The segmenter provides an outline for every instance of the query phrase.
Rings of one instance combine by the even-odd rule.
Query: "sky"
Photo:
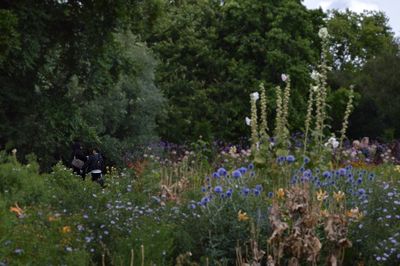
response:
[[[389,24],[397,37],[400,37],[400,0],[304,0],[304,4],[307,8],[312,9],[317,8],[321,6],[324,11],[328,9],[335,9],[344,10],[348,8],[353,11],[357,12],[361,12],[364,10],[376,10],[383,11],[389,19]]]

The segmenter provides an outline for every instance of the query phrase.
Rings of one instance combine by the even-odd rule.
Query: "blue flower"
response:
[[[253,170],[254,168],[254,164],[252,163],[251,162],[248,166],[249,171],[250,170]]]
[[[250,177],[254,177],[255,176],[255,172],[253,171],[251,171],[250,176]]]
[[[262,191],[263,189],[262,185],[258,184],[257,183],[256,188],[257,190]]]
[[[259,196],[261,192],[259,192],[261,191],[257,189],[253,189],[253,192],[255,196]]]
[[[362,182],[362,177],[359,177],[357,180],[357,184],[361,184]]]
[[[203,185],[201,189],[202,192],[206,192],[207,190]]]
[[[362,188],[358,189],[359,196],[360,195],[366,194],[364,193],[366,192],[365,189]]]
[[[281,156],[280,155],[277,159],[277,163],[280,164],[284,162],[286,158],[287,157]]]
[[[271,198],[273,197],[273,192],[268,192],[268,197]]]
[[[237,179],[241,177],[242,175],[240,171],[239,170],[235,170],[235,172],[234,170],[232,174],[233,178]]]
[[[344,168],[340,168],[339,171],[339,175],[344,176],[346,173],[346,169]]]
[[[223,168],[222,167],[218,169],[217,172],[219,175],[220,176],[226,176],[227,175],[227,171]]]
[[[226,195],[228,198],[232,196],[233,190],[232,189],[228,189],[226,193]]]
[[[210,198],[208,197],[203,197],[201,200],[202,205],[206,205],[209,201],[210,203]]]
[[[218,193],[222,193],[223,191],[222,187],[221,186],[217,186],[214,188],[214,192]]]
[[[213,178],[220,178],[220,176],[218,172],[215,172],[212,174]]]
[[[250,190],[249,188],[243,188],[242,191],[243,195],[247,196],[249,194]]]
[[[243,176],[247,171],[247,168],[243,167],[242,167],[238,169]]]
[[[310,162],[310,158],[306,156],[305,156],[303,160],[304,162],[304,164],[308,164]]]
[[[286,157],[286,161],[289,163],[293,163],[295,161],[295,157],[293,155],[289,155]]]
[[[323,177],[328,178],[332,177],[331,176],[331,172],[329,171],[324,171],[323,173]]]

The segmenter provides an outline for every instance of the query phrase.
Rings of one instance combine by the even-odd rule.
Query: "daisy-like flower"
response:
[[[285,195],[285,192],[283,188],[279,188],[277,191],[277,193],[276,193],[278,198],[281,199],[283,199]]]
[[[317,200],[319,201],[322,201],[328,197],[327,192],[322,190],[321,188],[318,192],[316,192],[317,196]]]
[[[338,193],[334,192],[333,191],[333,196],[336,201],[338,202],[344,199],[345,195],[345,193],[341,191],[336,192]]]
[[[242,212],[242,210],[239,210],[238,215],[238,221],[245,221],[249,220],[249,218],[246,212]]]

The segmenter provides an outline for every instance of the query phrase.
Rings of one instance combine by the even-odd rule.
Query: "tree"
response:
[[[323,14],[320,10],[309,11],[298,0],[272,1],[258,1],[254,0],[244,1],[223,1],[204,0],[200,1],[169,1],[165,3],[166,15],[159,22],[152,37],[146,40],[157,55],[161,62],[157,72],[157,82],[169,101],[168,119],[161,126],[161,133],[164,138],[176,142],[197,139],[200,135],[207,139],[235,140],[248,134],[243,118],[249,114],[249,94],[257,88],[263,79],[269,88],[269,100],[273,102],[274,96],[271,86],[280,83],[280,74],[285,73],[291,74],[295,93],[292,108],[299,110],[305,109],[304,95],[308,89],[310,66],[316,63],[319,57],[319,41],[317,33],[322,21]],[[299,128],[303,118],[297,114],[292,116],[292,126]]]

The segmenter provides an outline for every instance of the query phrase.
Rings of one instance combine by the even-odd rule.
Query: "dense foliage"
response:
[[[280,75],[284,73],[290,74],[293,89],[290,104],[289,128],[295,130],[303,130],[311,71],[318,62],[321,49],[318,29],[326,24],[329,30],[331,57],[327,59],[333,63],[333,70],[328,79],[333,133],[339,130],[349,87],[354,84],[356,109],[350,120],[349,136],[398,137],[400,131],[396,123],[398,92],[395,88],[399,81],[395,66],[399,60],[399,47],[384,14],[379,12],[356,13],[333,11],[325,14],[320,10],[307,10],[300,0],[268,1],[205,0],[199,1],[132,0],[114,2],[112,6],[105,1],[3,1],[0,7],[0,49],[0,146],[8,150],[17,147],[21,158],[32,151],[38,156],[40,165],[46,169],[60,159],[68,160],[70,143],[77,137],[87,146],[99,146],[111,161],[120,163],[123,156],[130,157],[158,135],[165,140],[181,143],[197,140],[201,135],[204,140],[236,141],[240,138],[249,139],[243,119],[249,113],[248,96],[263,80],[267,93],[269,114],[276,111],[276,96],[274,87],[281,84]]]

